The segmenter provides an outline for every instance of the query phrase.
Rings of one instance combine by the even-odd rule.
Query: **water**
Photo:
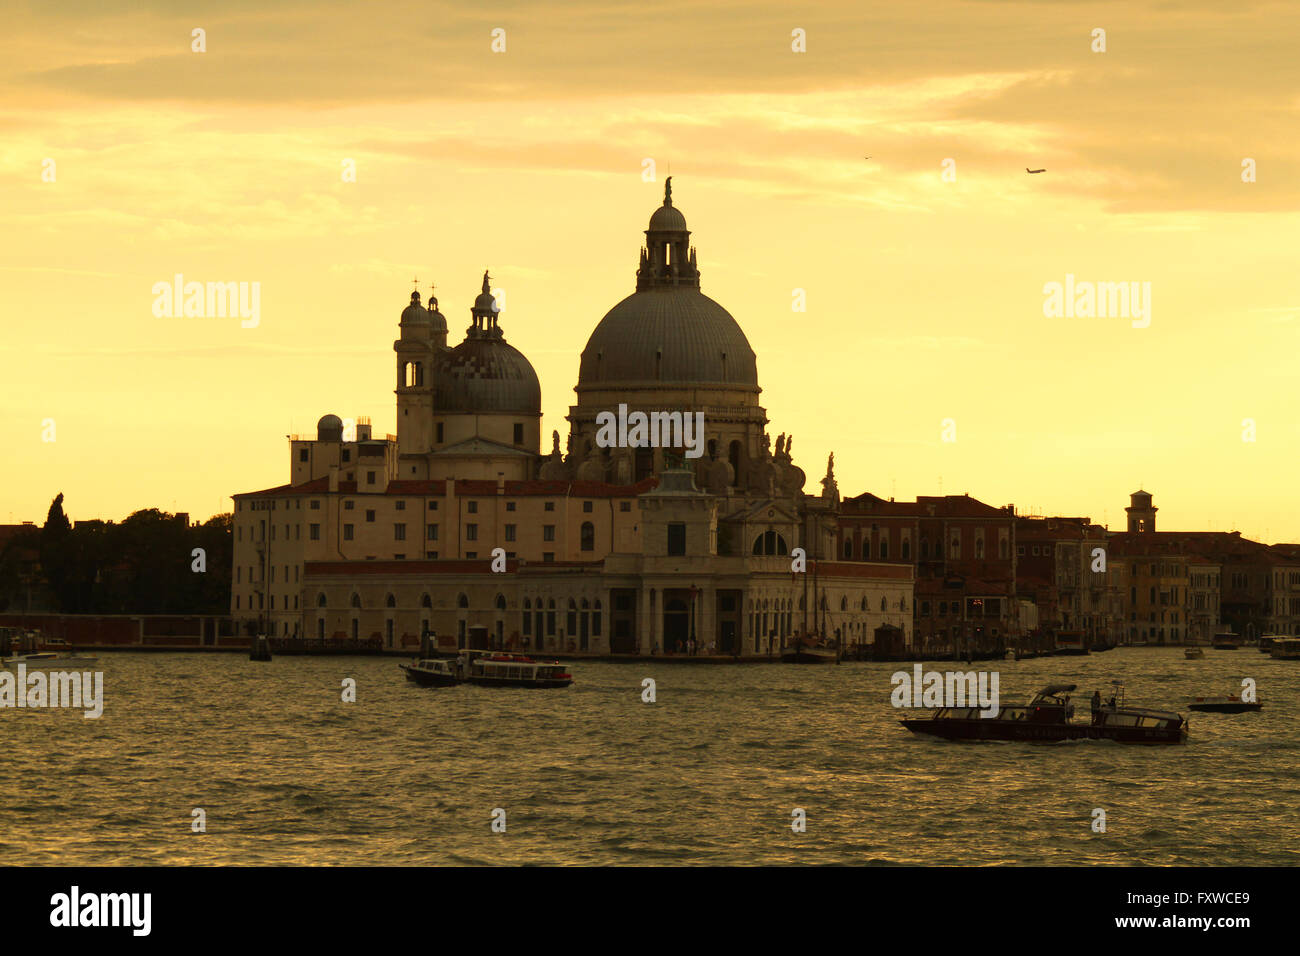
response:
[[[894,664],[692,666],[648,663],[574,662],[575,685],[567,690],[420,688],[406,681],[392,658],[283,658],[261,665],[235,655],[101,654],[106,700],[103,718],[87,721],[79,711],[0,710],[6,750],[0,769],[0,857],[8,864],[1005,864],[1294,865],[1299,861],[1300,662],[1274,661],[1249,648],[1186,662],[1176,647],[999,663],[1002,700],[1018,703],[1046,682],[1076,682],[1081,715],[1093,688],[1124,678],[1130,703],[1184,711],[1187,695],[1233,692],[1244,675],[1257,679],[1264,711],[1239,715],[1192,714],[1189,744],[1151,748],[1087,740],[1053,745],[950,743],[905,732],[888,700]],[[657,703],[641,703],[643,677],[657,680]],[[340,701],[342,679],[357,681],[357,703]],[[791,832],[791,810],[806,810],[807,833]],[[207,833],[191,832],[193,808],[206,810]],[[507,833],[491,832],[493,808],[506,810]],[[1107,833],[1092,833],[1092,811],[1105,809]]]

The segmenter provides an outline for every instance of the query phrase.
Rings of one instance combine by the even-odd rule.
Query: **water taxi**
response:
[[[567,687],[573,683],[573,678],[558,660],[540,661],[526,656],[478,651],[463,651],[458,662],[465,682],[485,686],[506,686],[536,688],[554,688]]]
[[[1258,650],[1265,655],[1270,654],[1274,641],[1286,639],[1287,635],[1263,635],[1259,638],[1258,645]]]
[[[15,628],[0,628],[0,666],[8,667],[23,664],[30,670],[50,668],[74,668],[97,663],[97,657],[77,653],[66,641],[59,639],[42,640],[40,631],[25,631]]]
[[[786,663],[834,663],[838,656],[836,649],[820,645],[799,642],[784,648],[781,654],[781,662]]]
[[[1246,702],[1234,695],[1220,695],[1189,698],[1188,704],[1189,710],[1222,713],[1237,713],[1249,711],[1259,711],[1262,707],[1262,701]]]
[[[1279,659],[1300,659],[1300,638],[1285,637],[1274,639],[1270,652],[1272,658]]]
[[[1188,646],[1184,648],[1184,653],[1185,659],[1191,660],[1194,659],[1204,659],[1204,650],[1198,646]]]
[[[1239,648],[1241,643],[1240,636],[1230,631],[1226,632],[1219,632],[1214,635],[1211,642],[1211,646],[1216,649],[1225,650],[1235,650]]]
[[[978,707],[941,708],[928,717],[903,719],[901,723],[910,731],[963,741],[982,740],[1048,742],[1082,739],[1102,739],[1125,743],[1154,744],[1178,744],[1186,741],[1188,730],[1186,718],[1176,713],[1128,707],[1122,702],[1122,684],[1106,705],[1093,713],[1091,722],[1075,721],[1069,694],[1077,688],[1075,684],[1052,684],[1042,689],[1024,706],[1001,706],[995,716],[985,718]]]
[[[468,683],[484,686],[540,688],[554,688],[567,687],[573,683],[573,677],[558,660],[538,660],[525,656],[485,650],[461,650],[455,658],[423,658],[410,665],[399,665],[406,673],[407,679],[423,686],[442,687]]]

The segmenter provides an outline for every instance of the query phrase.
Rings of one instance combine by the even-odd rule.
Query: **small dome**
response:
[[[467,413],[512,413],[539,415],[541,411],[540,386],[535,370],[524,355],[500,338],[484,336],[469,337],[445,355],[439,363],[436,381],[435,409],[440,412]]]
[[[688,232],[686,221],[681,211],[671,205],[671,200],[665,200],[665,204],[655,210],[650,220],[648,232]]]
[[[319,419],[317,427],[317,441],[342,441],[343,423],[337,415],[327,414]]]
[[[448,328],[446,320],[438,308],[438,301],[436,297],[430,296],[427,312],[432,331],[437,332],[447,332]]]
[[[420,305],[420,293],[414,290],[411,294],[410,304],[401,312],[400,324],[426,323],[429,321],[429,313]]]

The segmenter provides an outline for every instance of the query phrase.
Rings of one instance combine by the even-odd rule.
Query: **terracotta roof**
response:
[[[1006,509],[988,505],[967,495],[935,496],[918,496],[915,502],[889,501],[869,493],[864,493],[855,497],[843,499],[842,510],[845,516],[860,514],[919,517],[973,517],[1006,518],[1011,515]]]

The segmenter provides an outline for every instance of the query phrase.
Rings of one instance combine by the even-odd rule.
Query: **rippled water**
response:
[[[1000,664],[1002,700],[1017,702],[1048,681],[1077,682],[1081,714],[1093,689],[1124,678],[1131,703],[1182,710],[1187,695],[1231,692],[1245,675],[1257,679],[1264,710],[1244,715],[1193,714],[1186,746],[1140,747],[1088,740],[1054,745],[948,743],[903,731],[889,699],[891,664],[701,666],[637,663],[575,662],[576,685],[560,691],[476,688],[424,689],[406,681],[392,658],[282,658],[260,665],[234,655],[102,654],[106,700],[103,718],[87,721],[79,711],[0,710],[6,752],[0,767],[0,859],[9,864],[865,864],[1295,864],[1299,861],[1300,662],[1273,661],[1250,648],[1185,662],[1180,649],[1151,648]],[[657,680],[657,703],[641,703],[643,677]],[[357,703],[340,701],[342,679],[357,681]],[[206,810],[207,833],[191,832],[191,810]],[[807,833],[789,828],[795,806],[807,811]],[[1091,832],[1092,810],[1106,810],[1107,833]],[[492,833],[491,813],[506,810],[507,833]]]

